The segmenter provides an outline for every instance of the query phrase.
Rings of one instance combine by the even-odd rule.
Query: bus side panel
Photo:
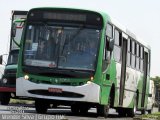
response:
[[[127,68],[126,75],[126,79],[125,88],[124,97],[123,102],[124,100],[123,105],[123,107],[127,107],[132,108],[133,106],[136,95],[137,88],[137,84],[140,80],[140,76],[141,74],[140,72],[128,67]]]
[[[139,109],[143,108],[141,107],[142,93],[143,77],[143,75],[141,72],[141,75],[140,80],[139,80],[137,89],[139,90],[139,94],[138,105],[138,109]],[[147,78],[146,91],[145,99],[144,108],[148,107],[147,106],[148,101],[149,87],[149,81],[150,77],[148,75]]]
[[[111,91],[111,87],[113,87],[113,84],[115,88],[116,82],[117,82],[115,78],[116,74],[116,64],[113,59],[112,61],[111,59],[111,63],[108,67],[108,69],[106,73],[103,73],[103,75],[102,82],[103,80],[101,87],[100,102],[101,104],[105,104],[105,106],[108,102],[110,95],[112,94],[115,99],[114,100],[114,101],[109,101],[115,104],[119,104],[116,102],[117,101],[115,95],[116,97],[116,93],[112,93]],[[106,77],[106,75],[107,75],[111,76],[109,78],[109,81]]]
[[[102,84],[101,89],[100,93],[101,91],[100,98],[100,104],[105,105],[109,104],[108,103],[110,90],[112,89],[110,88],[112,87],[103,85]]]
[[[144,106],[147,110],[148,99],[149,95],[149,88],[150,80],[150,76],[147,75],[147,79],[146,92],[145,102]]]
[[[142,90],[143,78],[143,74],[141,73],[140,79],[137,84],[137,88],[139,92],[138,99],[138,109],[141,108],[141,104],[142,94]]]
[[[116,87],[117,88],[116,93],[116,97],[117,101],[116,99],[117,103],[117,107],[119,104],[119,100],[120,90],[120,86],[121,72],[121,64],[120,63],[116,63],[116,78],[117,82]]]
[[[119,98],[118,100],[119,96],[117,88],[117,82],[118,82],[116,78],[117,72],[116,65],[117,63],[113,60],[112,60],[110,72],[110,76],[112,85],[112,88],[114,84],[114,103],[113,101],[114,105],[112,106],[118,106],[119,100]],[[112,92],[111,94],[113,94]],[[113,59],[113,56],[112,57]]]

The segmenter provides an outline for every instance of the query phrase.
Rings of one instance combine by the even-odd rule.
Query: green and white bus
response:
[[[108,115],[109,108],[115,108],[120,116],[134,116],[136,111],[139,110],[143,113],[145,112],[147,106],[149,82],[150,60],[150,46],[143,42],[131,32],[123,26],[118,23],[105,13],[88,10],[68,8],[34,8],[29,11],[25,23],[25,25],[21,42],[21,46],[19,55],[16,88],[16,92],[17,96],[23,96],[35,99],[35,108],[38,113],[45,113],[51,105],[70,105],[72,113],[85,113],[92,107],[97,107],[97,113],[102,116],[107,117]]]

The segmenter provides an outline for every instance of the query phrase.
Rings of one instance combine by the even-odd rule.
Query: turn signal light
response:
[[[91,76],[89,81],[87,81],[87,84],[91,84],[94,78],[95,77]]]

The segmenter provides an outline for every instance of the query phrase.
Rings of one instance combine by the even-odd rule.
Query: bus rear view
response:
[[[98,13],[90,11],[69,9],[62,9],[41,8],[30,10],[27,17],[23,40],[20,53],[18,70],[16,88],[16,94],[19,96],[26,96],[35,99],[35,105],[37,112],[41,113],[45,113],[47,109],[51,103],[56,105],[63,104],[71,105],[72,112],[76,112],[80,111],[83,112],[89,109],[90,107],[100,103],[100,87],[98,79],[94,81],[94,80],[101,70],[98,71],[98,62],[101,57],[97,57],[99,56],[103,24],[102,16]],[[102,47],[101,52],[103,52]],[[81,104],[83,104],[81,108]]]

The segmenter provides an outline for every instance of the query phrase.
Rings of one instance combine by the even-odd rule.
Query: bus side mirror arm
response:
[[[18,44],[14,38],[15,37],[12,38],[14,43],[20,48],[20,44]]]
[[[111,62],[111,56],[114,46],[114,40],[106,36],[106,38],[105,42],[106,40],[105,45],[105,49],[103,50],[105,50],[104,54],[104,58],[102,64],[103,68],[102,66],[102,70],[103,72],[106,71],[107,67]]]
[[[1,55],[0,58],[0,65],[2,65],[3,57],[3,55]]]
[[[14,22],[11,29],[11,36],[12,38],[16,36],[16,24]]]
[[[110,39],[109,44],[109,51],[112,52],[114,47],[114,39]]]
[[[107,36],[106,37],[106,49],[111,52],[113,51],[114,45],[114,39]]]
[[[148,97],[152,97],[152,93],[151,95],[150,93]]]

